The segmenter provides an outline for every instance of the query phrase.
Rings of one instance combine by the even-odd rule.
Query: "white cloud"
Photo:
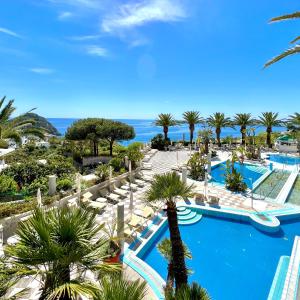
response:
[[[174,22],[182,20],[186,17],[186,13],[182,4],[181,0],[144,0],[144,1],[137,3],[119,5],[118,12],[109,16],[105,17],[102,23],[102,30],[110,33],[117,32],[121,31],[125,29],[131,29],[135,27],[141,26],[147,23],[154,22]]]
[[[18,38],[22,38],[20,35],[13,31],[6,28],[0,27],[0,33],[2,33]]]
[[[96,40],[100,38],[100,35],[85,35],[83,36],[77,36],[69,37],[70,40],[77,41],[81,41]]]
[[[138,47],[146,45],[150,43],[149,39],[143,38],[137,38],[139,39],[135,39],[130,42],[129,43],[129,47],[132,48]]]
[[[54,73],[54,70],[53,69],[43,68],[31,68],[30,71],[37,74],[48,75]]]
[[[90,45],[92,46],[87,46],[86,48],[86,52],[87,54],[97,56],[104,57],[108,56],[108,52],[105,48],[94,45]]]
[[[66,12],[62,12],[58,15],[58,19],[61,20],[65,20],[70,18],[74,16],[74,14],[68,11],[64,11]]]
[[[101,2],[102,1],[96,0],[48,0],[49,2],[57,4],[62,4],[75,6],[85,8],[96,8],[100,6]]]

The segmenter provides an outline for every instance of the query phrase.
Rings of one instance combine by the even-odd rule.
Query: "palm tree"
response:
[[[205,154],[208,154],[209,150],[209,143],[212,138],[213,134],[211,129],[205,129],[198,131],[198,137],[204,141],[205,149]]]
[[[184,250],[178,225],[176,202],[177,197],[188,197],[193,195],[193,185],[188,186],[187,184],[181,181],[179,175],[176,174],[176,172],[172,172],[160,175],[155,175],[152,183],[150,188],[146,193],[146,201],[151,202],[155,202],[162,199],[165,203],[167,207],[166,209],[167,215],[170,234],[170,238],[172,247],[172,258],[174,275],[175,279],[176,289],[185,284],[187,284],[187,272],[184,255]]]
[[[187,285],[183,286],[174,293],[175,292],[170,292],[166,293],[166,300],[210,300],[210,298],[206,290],[203,288],[198,284],[194,282],[190,285]]]
[[[183,118],[186,123],[189,124],[190,136],[190,144],[192,144],[193,140],[193,135],[195,127],[195,125],[200,123],[204,122],[204,119],[200,117],[200,113],[196,111],[187,111],[183,113]]]
[[[168,131],[170,126],[174,126],[178,124],[178,123],[171,114],[167,113],[169,114],[160,113],[162,114],[159,114],[157,120],[156,118],[155,124],[156,126],[160,126],[163,127],[164,137],[166,141],[168,138]]]
[[[166,259],[168,263],[168,267],[167,284],[166,289],[171,289],[172,291],[174,284],[174,279],[173,264],[174,266],[172,259],[172,247],[170,239],[166,238],[160,242],[157,246],[157,248],[161,255]],[[185,244],[183,242],[184,256],[186,258],[191,259],[192,257],[191,253]]]
[[[17,230],[17,234],[20,238],[18,243],[14,246],[6,246],[6,252],[11,262],[27,271],[24,274],[41,275],[41,285],[42,293],[40,299],[70,300],[83,295],[95,297],[99,289],[95,284],[85,280],[84,275],[86,271],[103,272],[109,272],[118,271],[120,268],[118,264],[109,264],[104,262],[106,255],[109,241],[104,237],[98,237],[104,225],[97,225],[94,214],[81,209],[68,209],[64,208],[46,212],[40,209],[36,209],[30,219],[24,222],[21,222]],[[76,278],[71,277],[71,272],[76,274]]]
[[[16,143],[21,144],[21,137],[31,135],[36,136],[42,138],[44,137],[43,131],[37,128],[33,128],[35,121],[31,119],[24,119],[18,118],[11,119],[12,114],[16,109],[13,105],[15,100],[10,100],[4,105],[6,97],[4,96],[0,101],[0,140],[5,139],[13,139]]]
[[[300,113],[295,112],[294,115],[290,115],[287,121],[287,124],[289,128],[296,130],[300,130]]]
[[[111,276],[106,276],[100,280],[100,290],[94,300],[115,300],[113,299],[122,300],[141,300],[146,299],[147,290],[145,281],[141,282],[138,280],[130,281],[118,274]]]
[[[271,139],[272,128],[275,126],[279,126],[283,123],[282,122],[279,118],[278,120],[278,113],[270,112],[265,112],[260,116],[259,117],[259,123],[264,126],[266,127],[266,129],[267,137],[266,142],[269,148],[272,148],[272,144]]]
[[[265,64],[265,67],[267,67],[289,56],[300,53],[300,44],[298,43],[296,44],[294,43],[299,42],[300,38],[300,35],[293,40],[292,39],[291,44],[295,44],[293,47],[290,48],[279,55],[275,57],[269,61]],[[271,19],[271,22],[275,22],[289,20],[296,19],[300,18],[300,11],[294,13],[281,16]]]
[[[221,147],[221,141],[220,139],[221,129],[225,127],[232,127],[232,125],[231,121],[229,117],[225,117],[225,115],[224,113],[216,112],[207,119],[207,121],[208,125],[215,128],[215,130],[218,146]]]
[[[246,137],[246,132],[247,126],[253,125],[254,124],[254,120],[251,115],[251,113],[237,113],[234,117],[234,121],[233,119],[234,124],[240,126],[240,131],[242,135],[242,145],[245,145]]]

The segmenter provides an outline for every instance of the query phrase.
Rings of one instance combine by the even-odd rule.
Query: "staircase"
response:
[[[259,166],[247,165],[247,169],[248,169],[254,172],[262,174],[266,173],[267,169],[265,167],[261,166]]]
[[[203,215],[199,214],[195,211],[191,210],[191,209],[184,206],[177,207],[178,224],[181,225],[187,225],[194,224],[201,220],[202,216]]]

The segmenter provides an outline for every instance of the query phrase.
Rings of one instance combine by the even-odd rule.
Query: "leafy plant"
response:
[[[48,190],[48,179],[45,177],[39,177],[41,178],[37,178],[33,181],[27,186],[25,188],[28,192],[29,193],[34,195],[36,194],[38,189],[40,189],[43,194],[46,194]]]
[[[109,165],[107,164],[102,164],[97,167],[95,173],[97,177],[98,175],[100,182],[106,181],[109,177]]]
[[[119,172],[122,167],[124,166],[124,162],[123,159],[122,159],[118,157],[115,157],[111,159],[109,163],[109,164],[113,169],[115,172]]]
[[[137,164],[137,163],[143,159],[144,155],[140,150],[141,147],[141,143],[133,143],[129,145],[127,149],[126,154],[128,157],[128,158],[132,163],[132,168],[136,168]]]
[[[72,189],[73,185],[73,181],[69,178],[62,178],[57,181],[57,189],[60,190],[66,191]]]
[[[9,146],[7,141],[3,139],[0,139],[0,149],[7,149]]]
[[[239,173],[235,167],[235,164],[237,160],[237,154],[233,152],[232,156],[232,160],[227,160],[226,163],[226,169],[225,178],[226,188],[234,192],[242,192],[246,191],[247,187],[247,186],[244,181],[243,176]]]
[[[160,114],[159,114],[157,119],[155,121],[155,125],[163,127],[164,137],[165,140],[169,139],[168,138],[168,133],[169,127],[177,125],[178,123],[175,119],[172,114],[167,113],[167,114],[162,113]]]
[[[16,182],[12,177],[5,175],[0,175],[0,193],[13,193],[17,191],[18,190],[18,186]]]
[[[190,168],[190,175],[192,179],[196,180],[203,181],[205,177],[205,167],[207,163],[207,159],[201,153],[200,155],[198,151],[197,153],[193,154],[191,158],[189,160],[187,164]]]
[[[194,282],[190,285],[185,285],[181,287],[175,291],[174,290],[166,293],[166,300],[210,300],[210,298],[206,290],[203,288],[198,284]]]
[[[164,150],[166,146],[168,146],[170,143],[170,141],[167,137],[165,140],[162,134],[158,134],[152,138],[151,141],[151,148],[153,149]]]
[[[200,117],[200,113],[196,111],[187,111],[183,113],[183,118],[185,122],[189,125],[190,135],[190,144],[192,144],[193,140],[193,136],[195,128],[195,125],[200,123],[204,123],[204,119]]]

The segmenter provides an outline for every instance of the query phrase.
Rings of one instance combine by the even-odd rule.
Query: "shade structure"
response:
[[[42,207],[42,201],[41,192],[40,188],[38,188],[37,193],[37,203],[38,207]]]

